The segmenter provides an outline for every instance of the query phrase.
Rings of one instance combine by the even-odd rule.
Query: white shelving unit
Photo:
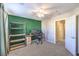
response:
[[[25,33],[25,25],[22,23],[16,22],[12,22],[8,25],[10,25],[9,32],[10,30],[9,35],[9,51],[14,50],[23,46],[26,46],[26,42]]]

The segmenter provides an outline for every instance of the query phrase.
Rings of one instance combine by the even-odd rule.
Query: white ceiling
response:
[[[6,3],[8,4],[4,4],[5,8],[5,9],[8,13],[9,14],[13,15],[20,16],[28,18],[36,19],[37,20],[41,20],[45,19],[58,15],[72,10],[78,7],[79,7],[79,4],[75,3]],[[33,11],[36,10],[41,10],[39,9],[44,9],[46,13],[47,11],[48,13],[43,16],[45,17],[39,17],[35,14],[38,13]]]

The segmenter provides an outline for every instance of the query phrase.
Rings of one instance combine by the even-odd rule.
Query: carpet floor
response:
[[[57,43],[59,44],[54,44],[46,42],[42,43],[44,44],[38,44],[40,45],[35,44],[35,43],[31,45],[28,45],[28,46],[17,49],[10,52],[9,52],[8,56],[71,56],[71,55],[65,48],[63,44]]]

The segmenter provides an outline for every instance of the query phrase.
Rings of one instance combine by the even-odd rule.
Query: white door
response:
[[[65,34],[66,32],[65,37],[65,46],[68,51],[73,55],[76,55],[76,16],[74,16],[76,15],[72,16],[66,19],[65,24]]]

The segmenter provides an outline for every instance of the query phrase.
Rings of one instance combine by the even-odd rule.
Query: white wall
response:
[[[46,37],[49,42],[56,43],[56,35],[55,31],[56,33],[55,26],[55,22],[61,20],[67,20],[65,19],[73,15],[79,15],[79,8],[77,8],[75,9],[70,11],[66,13],[64,13],[60,15],[50,18],[52,19],[42,20],[42,30],[46,35]]]
[[[48,36],[47,38],[48,34],[48,27],[47,29],[48,25],[48,20],[42,20],[42,32],[43,32],[45,36],[45,39],[47,42],[48,38]]]
[[[53,35],[51,34],[55,34],[55,30],[53,28],[55,27],[54,20],[52,23],[51,19],[47,20],[49,19],[45,20],[42,20],[42,30],[45,35],[45,37],[48,42],[55,43],[54,38],[55,40],[55,35]]]

